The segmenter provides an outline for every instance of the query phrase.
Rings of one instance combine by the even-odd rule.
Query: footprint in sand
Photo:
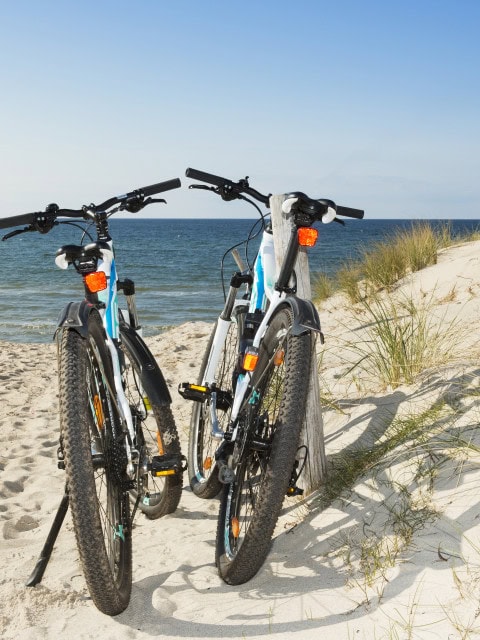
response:
[[[21,533],[27,531],[37,528],[39,525],[38,521],[31,517],[27,515],[23,515],[16,522],[10,521],[5,522],[3,529],[3,539],[8,540],[18,538]]]

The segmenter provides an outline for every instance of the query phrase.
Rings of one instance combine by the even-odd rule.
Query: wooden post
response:
[[[307,445],[309,453],[307,463],[298,484],[304,491],[304,496],[319,488],[326,474],[326,461],[323,428],[323,423],[321,411],[317,359],[314,351],[312,362],[307,399],[306,413],[301,435],[300,444]],[[282,204],[285,199],[285,195],[275,195],[270,197],[270,203],[277,269],[277,273],[284,256],[291,233],[292,227],[292,222],[282,210]],[[307,252],[301,247],[295,268],[297,280],[297,297],[311,300],[311,288]]]

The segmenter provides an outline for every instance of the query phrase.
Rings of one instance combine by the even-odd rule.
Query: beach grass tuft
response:
[[[397,282],[408,274],[436,264],[439,250],[457,243],[476,239],[479,234],[475,232],[467,236],[453,237],[451,227],[448,223],[435,227],[427,222],[415,222],[409,228],[398,231],[386,240],[381,241],[363,250],[359,259],[346,261],[337,272],[334,277],[328,278],[328,289],[325,285],[325,277],[317,276],[313,286],[313,299],[318,303],[337,291],[343,292],[351,303],[356,304],[373,293],[383,290],[391,290]]]

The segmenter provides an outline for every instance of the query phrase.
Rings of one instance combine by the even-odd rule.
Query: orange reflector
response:
[[[86,286],[90,293],[95,293],[103,290],[107,288],[107,278],[105,273],[101,271],[97,272],[93,272],[85,275],[84,280]]]
[[[253,371],[255,368],[257,364],[259,356],[257,352],[247,350],[244,357],[243,366],[244,370],[249,371]]]
[[[160,433],[157,431],[156,437],[157,441],[158,450],[160,455],[163,455],[165,452],[163,444]]]
[[[204,461],[203,466],[204,470],[210,470],[212,466],[212,457],[206,457]]]
[[[283,348],[280,348],[275,354],[273,360],[275,366],[279,366],[284,363],[285,352]]]
[[[239,537],[240,529],[239,521],[237,517],[233,517],[231,520],[231,529],[233,537],[236,539]]]
[[[314,246],[317,240],[318,236],[318,230],[314,228],[308,227],[303,227],[298,229],[298,239],[300,246],[310,247]]]
[[[99,429],[103,429],[104,423],[104,417],[103,410],[100,398],[98,395],[95,395],[93,400],[94,408],[97,420],[97,424]]]

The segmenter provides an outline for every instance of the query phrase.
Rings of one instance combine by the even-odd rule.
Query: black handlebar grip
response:
[[[181,182],[179,178],[175,178],[173,179],[151,185],[146,186],[139,189],[143,194],[145,196],[150,196],[159,193],[175,189],[181,187]]]
[[[6,218],[0,219],[0,228],[6,228],[24,225],[32,224],[35,218],[35,213],[30,213],[26,214],[23,214]]]
[[[336,212],[338,216],[339,215],[347,217],[359,219],[363,219],[364,215],[364,211],[359,209],[341,206],[337,206]]]
[[[191,168],[187,168],[185,173],[186,177],[187,177],[214,185],[220,187],[224,185],[232,182],[232,181],[221,177]]]

